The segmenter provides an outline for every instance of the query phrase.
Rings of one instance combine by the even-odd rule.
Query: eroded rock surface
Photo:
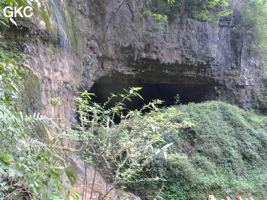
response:
[[[111,185],[107,183],[103,177],[95,168],[91,167],[85,167],[84,163],[78,158],[74,157],[72,159],[72,166],[75,170],[75,174],[77,175],[77,180],[75,184],[74,185],[74,190],[78,192],[80,196],[84,199],[101,200],[104,198],[106,200],[141,200],[140,198],[130,193],[124,192],[118,189],[112,189],[111,191]]]
[[[261,82],[260,59],[256,52],[252,51],[251,46],[253,42],[251,34],[241,27],[241,15],[237,7],[230,16],[220,18],[217,24],[210,21],[201,21],[188,17],[186,13],[172,21],[162,23],[163,30],[156,28],[156,21],[151,17],[144,16],[144,12],[147,8],[142,1],[131,1],[125,0],[123,4],[116,1],[89,1],[76,13],[84,26],[80,31],[84,35],[83,49],[84,56],[82,88],[89,89],[92,85],[92,81],[102,85],[102,88],[117,83],[117,88],[121,84],[136,86],[140,85],[144,87],[148,84],[160,84],[168,93],[175,94],[179,93],[186,103],[190,101],[197,102],[218,99],[236,104],[244,108],[253,108],[253,94],[260,89]],[[203,95],[198,93],[199,99],[187,98],[188,92],[195,93],[195,90],[179,89],[184,86],[188,88],[203,88]],[[73,2],[73,7],[81,7],[81,2]],[[92,41],[96,47],[90,47]],[[101,93],[102,90],[95,90]],[[88,60],[93,61],[88,64]]]
[[[217,24],[210,21],[202,21],[192,18],[181,9],[182,15],[171,21],[162,23],[163,30],[156,27],[157,20],[145,15],[144,11],[148,9],[143,0],[130,1],[126,0],[120,2],[115,0],[63,1],[50,0],[43,4],[37,13],[35,18],[21,21],[21,29],[14,28],[5,31],[11,41],[16,38],[20,43],[16,44],[16,48],[29,55],[26,64],[40,77],[42,106],[37,108],[55,119],[61,118],[61,122],[69,123],[74,115],[73,97],[77,95],[77,91],[90,90],[94,83],[102,88],[112,84],[126,86],[143,86],[145,90],[155,84],[155,92],[158,86],[171,95],[179,93],[185,103],[218,99],[236,104],[245,108],[254,108],[253,92],[260,90],[261,80],[260,60],[258,55],[250,48],[253,43],[251,34],[241,27],[241,15],[236,7],[231,15],[219,18]],[[50,98],[59,98],[63,103],[55,106]],[[105,95],[111,91],[105,90]]]
[[[162,22],[163,29],[156,28],[156,20],[143,14],[148,9],[143,0],[127,0],[123,1],[111,0],[82,0],[68,1],[50,0],[44,1],[33,19],[17,21],[21,24],[19,30],[15,27],[3,30],[9,49],[15,49],[30,56],[25,62],[38,80],[40,91],[30,103],[33,112],[40,112],[51,117],[58,123],[64,123],[70,126],[75,120],[75,110],[74,97],[78,95],[78,91],[90,90],[93,86],[95,92],[99,92],[104,98],[115,88],[133,86],[144,86],[144,95],[151,96],[155,98],[164,98],[158,94],[158,90],[164,95],[171,105],[171,98],[178,93],[183,103],[204,101],[217,99],[233,103],[245,108],[255,108],[254,93],[261,89],[262,82],[259,56],[250,48],[253,43],[253,39],[250,33],[240,27],[241,15],[237,7],[231,15],[219,19],[217,24],[209,21],[200,21],[188,16],[184,10],[181,16],[169,22]],[[37,99],[41,99],[41,104],[33,104]],[[96,195],[104,192],[96,191]]]

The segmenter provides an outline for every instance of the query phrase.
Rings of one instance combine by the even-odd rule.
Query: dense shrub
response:
[[[143,190],[136,190],[137,193],[150,196],[152,190],[158,190],[163,187],[161,195],[164,199],[183,200],[203,199],[211,192],[222,198],[226,195],[234,196],[239,195],[246,197],[252,195],[257,199],[265,199],[267,188],[266,174],[267,158],[267,118],[241,109],[237,107],[221,102],[214,101],[198,104],[192,104],[166,108],[163,112],[169,113],[168,118],[171,122],[176,123],[186,120],[191,122],[196,126],[189,128],[176,130],[164,137],[165,143],[175,142],[169,150],[172,154],[180,155],[179,159],[169,159],[166,161],[162,159],[155,160],[148,165],[151,174],[156,175],[166,180],[165,182],[149,184],[143,184]],[[151,190],[146,189],[151,187]]]
[[[163,113],[157,106],[162,100],[155,100],[145,105],[139,110],[128,110],[125,104],[134,97],[138,97],[142,98],[137,92],[142,88],[130,88],[130,90],[125,90],[126,94],[112,94],[104,104],[93,102],[91,96],[95,94],[85,92],[81,93],[81,97],[76,99],[80,123],[76,128],[76,130],[67,135],[72,142],[76,142],[78,149],[77,151],[85,163],[95,165],[104,176],[109,185],[102,199],[110,193],[115,188],[123,188],[129,184],[146,183],[156,182],[160,180],[157,174],[148,173],[150,175],[141,177],[140,175],[148,172],[148,165],[151,161],[163,158],[166,160],[168,156],[167,149],[173,144],[172,142],[162,145],[163,141],[163,137],[174,130],[182,127],[186,128],[190,127],[190,123],[181,122],[175,123],[168,120],[168,113]],[[93,177],[92,192],[95,186],[95,179]],[[114,99],[119,100],[111,106],[106,106],[112,104]],[[66,137],[65,134],[60,136]],[[146,113],[144,116],[144,110]]]

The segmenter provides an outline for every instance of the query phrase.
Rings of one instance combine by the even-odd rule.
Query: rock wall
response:
[[[253,94],[260,90],[262,83],[260,61],[259,56],[249,48],[253,43],[253,36],[240,26],[242,18],[237,5],[231,15],[218,19],[217,23],[197,20],[191,17],[181,8],[182,15],[171,21],[162,23],[162,29],[157,28],[155,19],[143,14],[148,8],[144,0],[74,0],[65,1],[59,0],[42,1],[40,6],[36,7],[34,17],[28,20],[18,19],[19,27],[14,26],[9,29],[1,28],[4,35],[4,39],[9,49],[15,50],[29,55],[24,64],[30,68],[38,81],[40,91],[34,94],[32,100],[29,104],[33,112],[40,112],[51,117],[58,123],[64,123],[70,126],[75,120],[75,105],[73,100],[78,91],[90,90],[95,82],[99,92],[103,91],[107,94],[111,91],[105,88],[113,84],[125,86],[149,86],[151,91],[156,90],[153,85],[159,86],[166,96],[181,93],[181,98],[186,95],[186,102],[193,101],[197,102],[217,99],[233,103],[245,108],[254,108],[255,100]],[[33,103],[41,99],[40,104]],[[105,182],[100,178],[102,182],[102,186]],[[104,192],[95,191],[100,194]]]
[[[140,198],[130,193],[124,192],[120,190],[116,189],[111,189],[111,185],[107,183],[106,182],[103,177],[95,168],[91,167],[85,167],[84,163],[78,158],[76,157],[71,158],[72,162],[71,169],[72,167],[75,171],[75,175],[77,175],[77,180],[75,184],[74,185],[73,189],[79,193],[82,198],[83,199],[102,200],[103,198],[106,200],[141,200]]]
[[[181,85],[211,87],[210,94],[202,98],[202,100],[218,99],[239,105],[244,108],[254,108],[253,94],[260,89],[262,83],[260,61],[259,56],[252,50],[253,36],[242,25],[242,18],[237,3],[232,15],[222,17],[216,22],[195,20],[189,16],[181,9],[182,15],[174,20],[167,22],[162,22],[162,30],[156,27],[157,21],[143,14],[148,9],[143,1],[100,1],[79,1],[73,2],[71,7],[78,8],[75,12],[77,19],[82,25],[81,34],[84,41],[80,46],[83,50],[83,75],[82,88],[89,89],[95,81],[100,84],[118,84],[129,83],[134,85],[145,84]],[[177,88],[178,92],[185,93]]]
[[[242,18],[237,5],[231,15],[218,19],[217,23],[209,21],[202,21],[194,19],[181,8],[182,15],[171,21],[162,23],[163,29],[156,28],[156,19],[143,14],[148,8],[144,0],[131,1],[127,0],[120,1],[112,0],[87,0],[67,1],[52,0],[44,2],[35,9],[35,17],[28,20],[17,20],[21,25],[19,29],[15,27],[4,30],[7,40],[18,41],[15,45],[17,50],[30,55],[26,63],[40,79],[42,105],[32,109],[38,110],[52,117],[59,122],[69,123],[74,119],[73,98],[77,95],[77,91],[89,90],[94,84],[108,84],[149,85],[158,84],[168,92],[175,91],[182,93],[185,97],[187,92],[196,93],[193,89],[187,90],[178,88],[205,88],[209,88],[207,94],[196,102],[208,100],[218,99],[236,104],[244,108],[253,108],[253,94],[260,89],[262,83],[260,61],[259,56],[251,48],[253,41],[252,35],[241,26]],[[53,102],[56,97],[63,103],[55,105]],[[186,99],[194,101],[194,97]]]

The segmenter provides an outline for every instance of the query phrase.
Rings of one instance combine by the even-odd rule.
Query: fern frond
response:
[[[39,125],[46,125],[50,124],[50,123],[52,120],[53,119],[39,113],[35,113],[32,115],[23,115],[21,112],[20,114],[21,120],[27,124],[34,125],[38,124]]]
[[[31,138],[32,137],[27,137],[24,139],[19,141],[19,144],[30,151],[30,152],[34,152],[35,155],[40,155],[37,157],[44,157],[41,155],[45,155],[44,158],[48,163],[53,165],[54,166],[62,166],[63,162],[65,167],[65,161],[64,157],[66,156],[64,148],[58,145],[54,144],[47,144],[37,139]]]

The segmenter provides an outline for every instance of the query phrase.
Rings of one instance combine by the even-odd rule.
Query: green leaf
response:
[[[4,161],[5,163],[9,164],[14,161],[14,160],[13,156],[5,153],[0,153],[0,159]]]
[[[66,168],[62,166],[61,166],[50,166],[50,169],[57,169],[62,170]]]
[[[72,189],[71,190],[71,194],[74,196],[75,200],[80,200],[81,198],[79,194],[77,193]]]

